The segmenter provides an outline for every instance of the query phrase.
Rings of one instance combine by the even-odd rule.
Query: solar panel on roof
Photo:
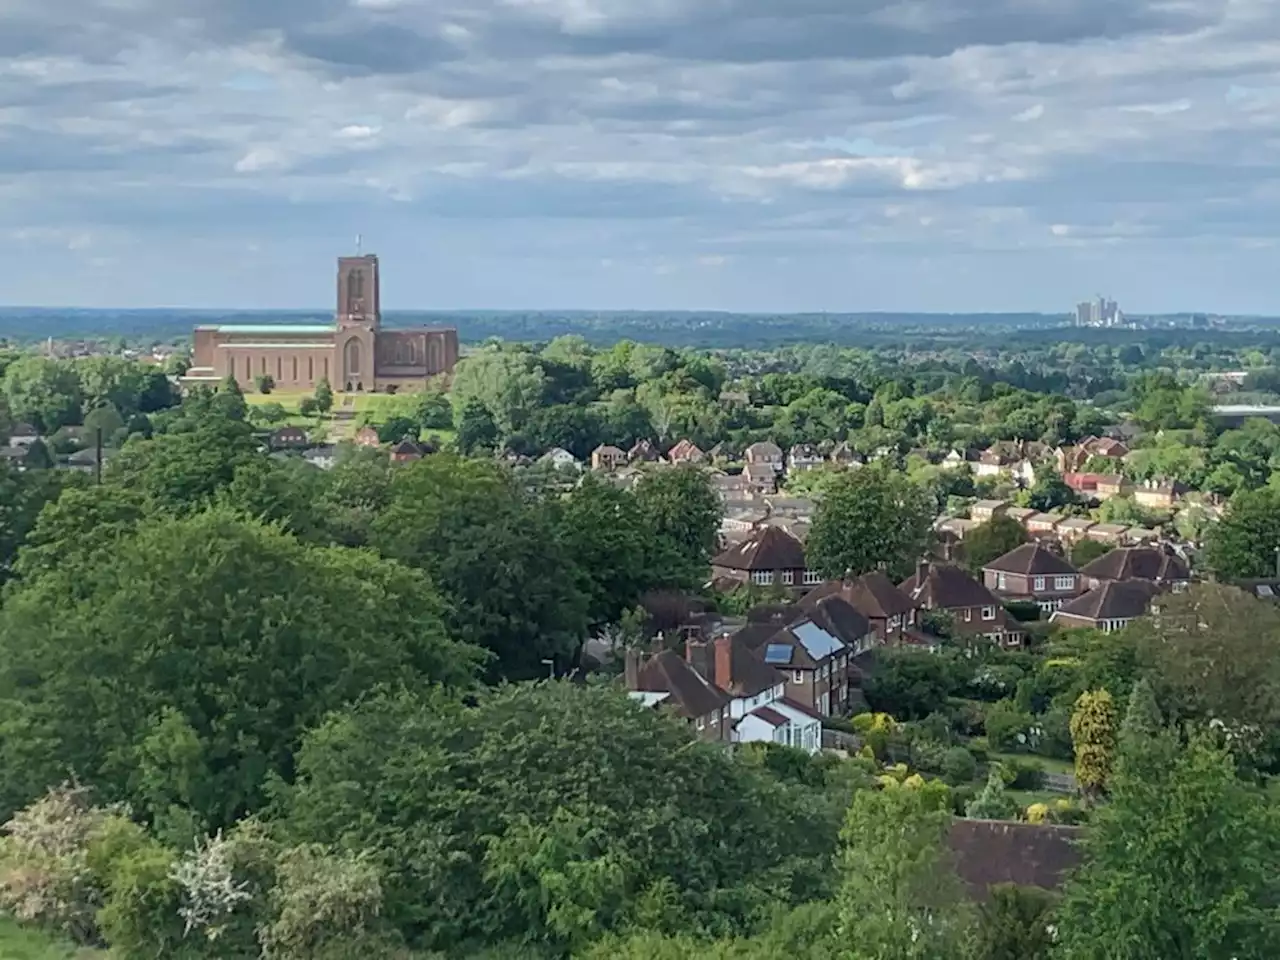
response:
[[[766,664],[787,664],[791,662],[793,651],[790,645],[784,644],[770,644],[766,645],[765,660]]]

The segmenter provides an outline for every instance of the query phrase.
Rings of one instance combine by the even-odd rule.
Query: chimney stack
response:
[[[715,643],[714,665],[715,673],[713,681],[716,685],[725,690],[731,690],[733,684],[732,669],[732,636],[726,633],[716,638]]]
[[[625,651],[624,670],[624,675],[626,687],[629,692],[636,691],[639,685],[639,674],[641,666],[641,652],[635,648],[629,648]]]
[[[714,684],[716,679],[715,674],[715,667],[711,645],[700,636],[692,633],[686,639],[685,660],[703,678]]]

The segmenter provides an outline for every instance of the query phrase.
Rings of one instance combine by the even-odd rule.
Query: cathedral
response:
[[[228,324],[195,327],[192,365],[182,381],[187,384],[214,384],[231,375],[244,390],[252,389],[258,376],[270,375],[279,390],[312,390],[324,378],[335,391],[391,393],[421,389],[430,377],[452,373],[460,352],[455,328],[428,327],[385,331],[381,327],[378,257],[366,255],[338,259],[336,318],[333,324]]]

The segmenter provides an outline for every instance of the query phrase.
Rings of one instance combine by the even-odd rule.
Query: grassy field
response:
[[[0,918],[0,960],[107,960],[108,955],[100,951],[84,948],[78,949],[41,933],[21,928],[10,920]]]
[[[1071,762],[1037,755],[1004,753],[991,753],[989,758],[993,761],[1018,761],[1023,762],[1032,761],[1039,764],[1048,773],[1074,775],[1074,767]]]

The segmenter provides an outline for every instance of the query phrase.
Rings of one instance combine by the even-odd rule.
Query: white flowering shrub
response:
[[[0,909],[20,920],[56,929],[83,943],[97,939],[95,916],[103,896],[90,863],[90,849],[113,819],[124,819],[124,810],[96,807],[89,800],[87,789],[68,782],[49,791],[46,795],[14,815],[2,828],[4,836],[0,841]]]
[[[200,842],[174,865],[170,875],[182,890],[182,903],[178,912],[184,923],[184,936],[197,931],[211,941],[217,940],[225,930],[226,922],[237,909],[253,899],[248,882],[236,879],[233,843],[220,832]]]
[[[308,960],[333,951],[353,948],[356,943],[371,945],[377,939],[372,930],[380,914],[383,900],[381,872],[372,859],[363,854],[335,854],[313,844],[286,850],[277,864],[276,884],[270,895],[272,919],[261,927],[258,934],[266,960]]]

